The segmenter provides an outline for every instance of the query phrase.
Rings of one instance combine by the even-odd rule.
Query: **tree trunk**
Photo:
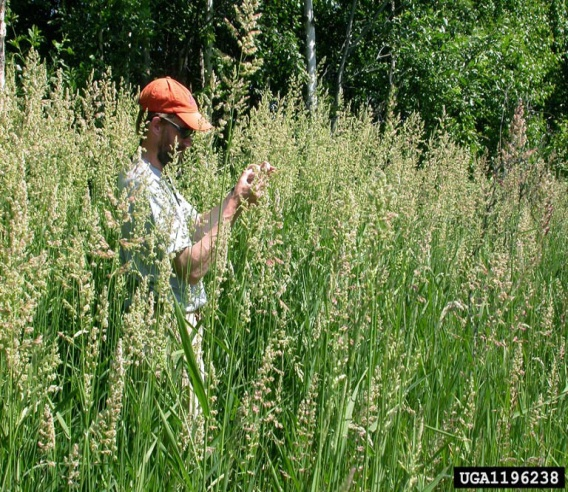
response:
[[[316,108],[317,102],[316,94],[317,80],[316,49],[315,30],[313,10],[313,0],[304,0],[304,11],[305,23],[306,45],[307,72],[308,76],[307,97],[307,105],[310,111],[312,111]]]
[[[206,0],[206,20],[205,39],[205,43],[203,55],[204,59],[204,71],[203,84],[205,90],[212,90],[213,78],[212,56],[213,44],[213,0]]]
[[[98,31],[97,35],[98,41],[99,56],[100,60],[103,63],[100,65],[104,66],[104,51],[103,32],[104,28],[102,26]]]
[[[351,40],[352,36],[353,22],[358,0],[353,0],[343,48],[342,56],[337,75],[332,122],[331,128],[333,133],[335,131],[337,122],[337,114],[339,107],[342,90],[344,70],[347,58],[351,49]]]
[[[396,55],[394,51],[395,50],[391,50],[391,60],[389,72],[388,77],[389,83],[387,97],[386,120],[394,118],[394,112],[397,101],[396,100],[395,69],[396,71]],[[394,19],[395,13],[395,0],[391,0],[391,8],[392,16]]]
[[[0,91],[3,91],[5,86],[5,45],[6,29],[5,18],[6,0],[0,0]]]

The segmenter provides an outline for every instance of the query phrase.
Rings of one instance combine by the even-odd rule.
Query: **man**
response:
[[[166,256],[171,258],[173,270],[170,283],[174,296],[185,311],[188,321],[195,327],[197,314],[206,301],[202,280],[210,268],[215,256],[220,227],[233,224],[241,210],[241,205],[246,202],[253,204],[266,182],[264,178],[274,170],[268,162],[247,167],[242,173],[235,186],[220,205],[200,216],[162,173],[175,156],[180,156],[191,145],[193,131],[209,131],[213,126],[199,113],[197,105],[189,90],[174,79],[167,77],[154,80],[143,89],[139,97],[140,111],[137,125],[144,123],[142,147],[130,168],[119,177],[119,188],[126,191],[131,203],[131,219],[123,224],[123,238],[133,238],[140,232],[140,226],[147,237],[155,236],[135,252],[123,249],[121,255],[124,262],[131,262],[134,272],[147,279],[150,292],[154,292],[157,286],[161,260]]]

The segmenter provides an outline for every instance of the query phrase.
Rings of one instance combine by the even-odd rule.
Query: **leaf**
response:
[[[367,372],[367,369],[365,369],[346,405],[344,415],[342,420],[340,424],[340,436],[342,441],[340,446],[343,448],[347,440],[348,433],[349,429],[349,425],[352,420],[352,416],[358,393],[360,385],[365,376]]]
[[[197,397],[203,411],[205,417],[209,417],[210,413],[206,394],[203,381],[202,382],[200,371],[196,361],[191,342],[187,329],[189,325],[187,321],[180,305],[174,297],[174,306],[177,323],[180,336],[185,355],[186,368],[194,391]]]
[[[544,401],[542,401],[528,408],[522,408],[518,411],[513,414],[512,419],[515,419],[525,415],[529,412],[533,411],[538,408],[546,406],[554,403],[565,397],[568,393],[568,383],[563,391],[557,395]]]
[[[55,416],[61,426],[62,429],[67,439],[71,439],[70,431],[62,416],[60,412],[56,412]]]
[[[437,475],[433,482],[432,482],[425,488],[423,492],[430,492],[436,490],[437,490],[437,486],[440,481],[444,478],[452,478],[451,475],[448,475],[447,472],[450,467],[451,466],[447,466],[441,473]]]
[[[191,479],[187,471],[184,463],[178,449],[177,443],[170,425],[157,400],[156,405],[158,409],[166,430],[166,433],[169,439],[173,453],[173,459],[177,465],[177,469],[181,474],[188,489],[189,490],[194,490]],[[168,457],[172,458],[171,456]]]
[[[155,437],[154,441],[153,442],[144,456],[143,463],[144,465],[147,464],[156,445],[158,441],[158,437]]]

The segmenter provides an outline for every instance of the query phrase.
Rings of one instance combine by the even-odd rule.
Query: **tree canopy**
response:
[[[313,0],[319,94],[357,109],[369,108],[377,121],[384,120],[389,100],[402,119],[417,111],[429,132],[435,131],[441,123],[454,138],[479,153],[498,150],[504,131],[520,99],[525,104],[533,143],[554,148],[558,156],[567,155],[568,127],[565,102],[568,89],[566,81],[567,14],[564,0],[384,0]],[[212,81],[222,87],[241,78],[240,95],[250,107],[266,89],[283,95],[302,82],[308,96],[307,79],[305,1],[283,0],[277,3],[264,0],[246,0],[236,3],[226,0],[130,0],[112,1],[20,0],[8,2],[7,21],[7,57],[16,64],[32,46],[56,68],[62,68],[71,87],[81,88],[93,72],[97,76],[111,68],[113,77],[137,87],[166,74],[211,97],[228,94],[213,90]]]

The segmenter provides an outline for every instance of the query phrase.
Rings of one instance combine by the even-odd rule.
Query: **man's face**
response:
[[[191,134],[180,119],[175,115],[171,115],[166,118],[161,118],[162,122],[162,130],[158,147],[158,151],[157,158],[164,167],[172,161],[176,153],[181,156],[184,152],[186,148],[190,147],[192,142]]]

